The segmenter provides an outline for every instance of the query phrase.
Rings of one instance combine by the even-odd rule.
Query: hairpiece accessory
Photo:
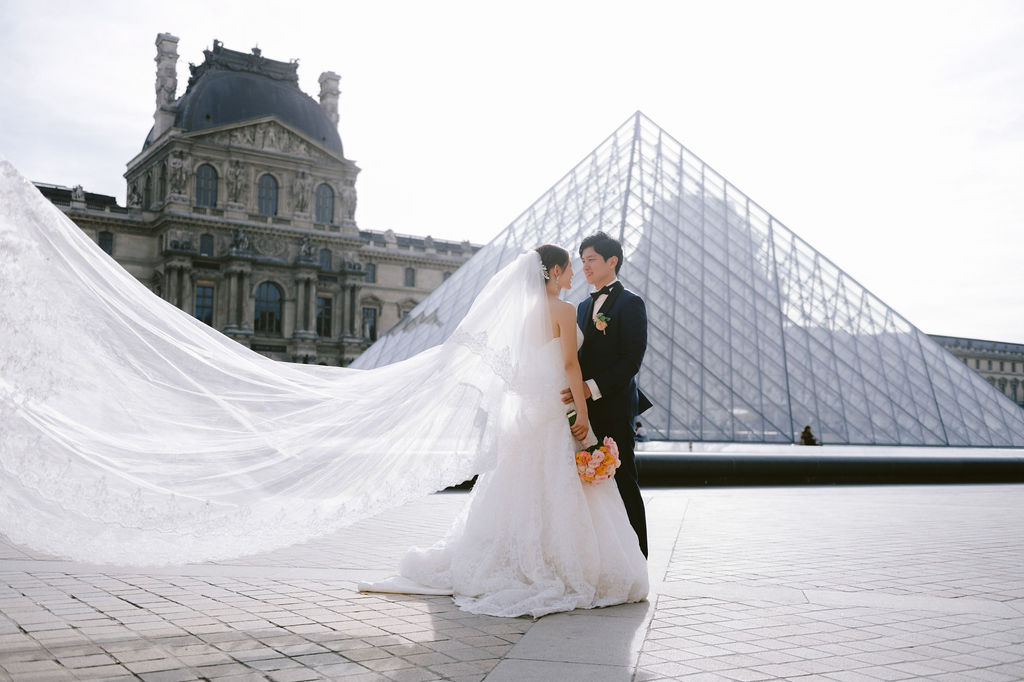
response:
[[[550,274],[548,269],[547,266],[542,263],[541,264],[541,269],[544,280],[547,281],[550,279]]]

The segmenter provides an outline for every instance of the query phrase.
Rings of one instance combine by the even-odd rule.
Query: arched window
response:
[[[377,341],[377,335],[378,307],[371,305],[365,305],[362,309],[362,336],[370,341]]]
[[[411,267],[407,267],[405,270],[405,274],[404,285],[407,287],[415,287],[415,269]]]
[[[270,282],[262,282],[257,289],[255,304],[254,331],[259,334],[272,335],[281,335],[282,307],[282,293],[280,287]]]
[[[258,211],[260,215],[271,216],[276,216],[278,211],[278,183],[274,177],[268,174],[263,174],[258,181]]]
[[[365,283],[376,283],[376,265],[372,263],[366,263],[364,267],[365,277]]]
[[[318,186],[316,192],[316,223],[322,223],[329,224],[333,223],[334,215],[334,191],[330,186],[325,183]]]
[[[98,235],[98,244],[102,250],[106,252],[109,256],[113,254],[113,234],[108,231],[101,231]]]
[[[200,256],[212,256],[214,249],[214,238],[212,234],[202,234],[200,237]]]
[[[330,250],[326,248],[320,250],[320,257],[319,255],[320,269],[330,271],[332,264],[332,254]]]
[[[202,164],[196,169],[195,202],[196,206],[215,207],[217,204],[217,181],[218,177],[216,169],[209,164]]]

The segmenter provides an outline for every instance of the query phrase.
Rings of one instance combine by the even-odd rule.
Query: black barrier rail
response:
[[[783,485],[1014,483],[1024,482],[1024,457],[960,457],[915,455],[911,457],[830,455],[824,457],[717,453],[646,453],[636,452],[640,483],[642,487],[691,486],[776,486]]]

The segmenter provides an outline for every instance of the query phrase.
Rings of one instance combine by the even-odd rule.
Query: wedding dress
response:
[[[535,360],[547,373],[538,380],[536,398],[512,448],[502,450],[494,470],[479,477],[467,503],[445,538],[428,549],[411,549],[401,561],[399,578],[359,586],[362,591],[450,594],[463,611],[495,616],[543,615],[580,608],[591,608],[644,600],[648,591],[647,565],[614,481],[586,485],[579,480],[573,455],[575,442],[569,430],[559,392],[566,384],[558,338],[543,345]],[[577,329],[577,347],[582,341],[582,332]]]
[[[449,340],[402,362],[369,371],[278,362],[254,353],[150,292],[103,251],[0,156],[0,533],[17,543],[79,561],[128,565],[176,564],[232,558],[302,542],[487,471],[497,492],[513,485],[525,493],[533,480],[540,505],[519,520],[551,525],[552,531],[533,530],[537,558],[548,556],[550,541],[567,542],[585,559],[586,581],[600,585],[595,552],[604,539],[567,537],[546,493],[566,494],[568,479],[549,486],[544,477],[568,472],[547,459],[571,462],[564,425],[555,430],[550,363],[536,361],[551,332],[537,254],[528,251],[494,275]],[[576,502],[565,506],[565,514],[583,513],[578,481]],[[522,467],[510,458],[518,452],[524,457]],[[465,524],[474,533],[478,519]]]

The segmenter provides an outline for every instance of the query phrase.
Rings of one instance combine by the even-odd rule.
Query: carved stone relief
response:
[[[316,260],[315,248],[308,236],[303,236],[300,241],[298,251],[299,260],[306,261],[312,261]]]
[[[139,189],[139,180],[135,180],[128,183],[127,198],[127,206],[130,208],[137,208],[141,206],[142,200],[142,196]]]
[[[246,231],[240,228],[236,228],[233,235],[230,245],[230,249],[235,251],[246,252],[251,250],[251,241]]]
[[[247,172],[239,160],[234,160],[229,165],[227,171],[227,179],[228,201],[235,204],[245,204],[248,197],[248,186]]]
[[[186,229],[174,229],[168,231],[166,235],[166,243],[168,249],[177,250],[183,250],[188,251],[192,249],[193,235],[191,231]]]
[[[222,131],[206,138],[217,144],[280,152],[323,161],[329,160],[328,156],[316,150],[305,140],[288,130],[272,122],[264,122],[259,124],[236,128],[229,131]]]
[[[298,213],[307,213],[309,209],[312,181],[308,173],[301,171],[296,177],[292,186],[292,206],[294,211]]]
[[[345,217],[349,220],[354,220],[357,200],[357,193],[351,181],[346,181],[345,185],[341,187],[340,196]]]
[[[185,154],[181,152],[174,152],[169,159],[169,186],[170,194],[182,196],[186,194],[187,181],[189,170],[188,160]]]
[[[277,258],[284,258],[287,254],[287,244],[282,238],[268,236],[259,236],[254,239],[254,250],[259,254]]]

